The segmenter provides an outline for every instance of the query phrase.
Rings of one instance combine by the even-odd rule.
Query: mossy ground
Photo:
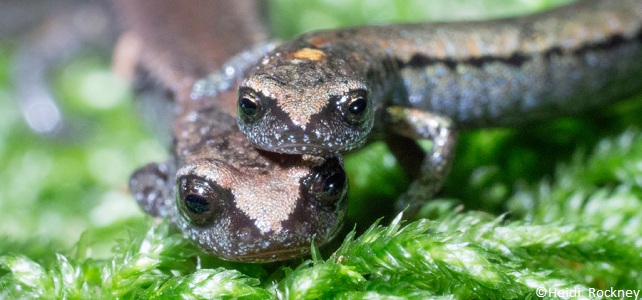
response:
[[[0,44],[0,218],[0,298],[191,298],[306,298],[325,297],[348,298],[535,298],[539,288],[579,292],[579,296],[589,297],[590,289],[642,290],[642,96],[576,117],[549,121],[527,128],[474,131],[462,133],[453,172],[438,199],[425,205],[418,220],[404,222],[384,212],[407,183],[381,144],[374,144],[346,159],[351,183],[351,204],[347,229],[357,228],[334,244],[305,258],[285,264],[254,265],[225,262],[202,253],[166,224],[154,222],[141,214],[125,187],[129,175],[139,165],[164,158],[164,149],[143,129],[132,109],[126,87],[108,72],[108,61],[90,55],[75,61],[58,73],[52,81],[68,117],[85,125],[73,136],[62,139],[45,139],[32,134],[21,121],[9,74],[13,40]],[[336,1],[309,1],[293,3],[282,0],[272,2],[276,31],[285,36],[325,24],[342,25],[378,20],[397,21],[401,18],[452,18],[471,15],[505,14],[539,9],[551,5],[545,1],[470,1],[473,9],[453,11],[441,6],[442,1],[401,1],[392,8],[381,9],[378,1]]]

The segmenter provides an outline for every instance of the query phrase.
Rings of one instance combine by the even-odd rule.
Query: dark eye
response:
[[[348,106],[348,110],[352,115],[357,116],[364,114],[367,106],[367,101],[365,98],[361,97],[357,97],[352,99]]]
[[[346,181],[346,177],[344,172],[336,172],[338,173],[333,173],[328,176],[322,183],[322,193],[327,196],[334,197],[342,193],[345,186]]]
[[[179,210],[183,216],[193,224],[197,226],[206,226],[219,216],[223,209],[223,206],[229,196],[229,192],[196,176],[183,176],[178,179],[177,184],[178,191],[177,200]]]
[[[239,117],[243,122],[250,123],[255,121],[259,119],[262,114],[262,108],[260,99],[257,95],[250,91],[241,91],[239,95],[237,111]]]
[[[311,192],[315,197],[318,200],[327,207],[332,207],[345,196],[348,188],[347,177],[342,165],[337,158],[328,158],[324,164],[316,168],[311,184]]]
[[[368,107],[369,103],[364,90],[360,90],[358,91],[354,91],[343,97],[338,101],[339,108],[343,117],[349,124],[354,125],[359,125],[363,123],[367,116]]]
[[[205,214],[210,211],[210,207],[208,202],[206,198],[198,194],[189,194],[184,197],[184,204],[186,209],[191,213],[197,215]]]

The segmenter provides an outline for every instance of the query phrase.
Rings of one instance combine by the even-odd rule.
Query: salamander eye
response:
[[[364,114],[367,106],[367,101],[365,98],[361,97],[357,97],[352,99],[348,106],[348,110],[352,115],[357,116]]]
[[[366,92],[362,90],[357,90],[359,91],[354,91],[347,95],[341,98],[338,102],[339,108],[342,116],[349,124],[354,125],[359,125],[366,119],[369,104],[366,96]]]
[[[203,227],[211,223],[214,219],[218,217],[222,211],[227,195],[226,191],[216,185],[195,176],[188,175],[178,178],[177,183],[178,192],[177,201],[178,207],[183,217],[195,225]]]
[[[239,95],[237,110],[238,116],[243,122],[247,123],[251,123],[257,120],[261,117],[262,113],[262,109],[261,100],[257,95],[250,91],[241,91]]]
[[[340,161],[336,158],[328,158],[324,164],[316,168],[315,169],[315,174],[312,179],[310,187],[311,192],[320,203],[329,208],[333,208],[337,202],[344,198],[348,188],[347,177]]]

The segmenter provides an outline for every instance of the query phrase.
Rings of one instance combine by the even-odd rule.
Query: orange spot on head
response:
[[[326,54],[322,51],[317,49],[308,48],[304,48],[302,49],[297,51],[290,54],[292,58],[300,59],[304,59],[314,61],[318,61],[323,60],[326,58]]]

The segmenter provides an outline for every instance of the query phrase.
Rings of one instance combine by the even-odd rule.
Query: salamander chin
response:
[[[331,147],[327,147],[323,145],[313,144],[286,144],[271,148],[269,151],[280,153],[291,154],[307,153],[314,154],[322,154],[336,152],[336,150]]]
[[[281,135],[274,133],[268,135],[261,132],[257,132],[250,141],[255,147],[265,151],[287,154],[295,154],[300,155],[305,154],[325,156],[326,155],[335,155],[341,152],[349,151],[363,146],[367,140],[365,136],[345,137],[341,135],[332,135],[332,131],[321,134],[310,135],[299,132],[296,134]],[[248,130],[251,134],[256,132],[253,130]],[[349,139],[349,143],[346,143],[346,139]]]
[[[310,246],[306,245],[305,247],[276,250],[271,252],[262,252],[239,256],[232,257],[228,258],[222,257],[228,260],[231,260],[241,262],[248,262],[252,263],[259,262],[263,263],[266,262],[287,260],[296,258],[309,253],[310,251]]]

